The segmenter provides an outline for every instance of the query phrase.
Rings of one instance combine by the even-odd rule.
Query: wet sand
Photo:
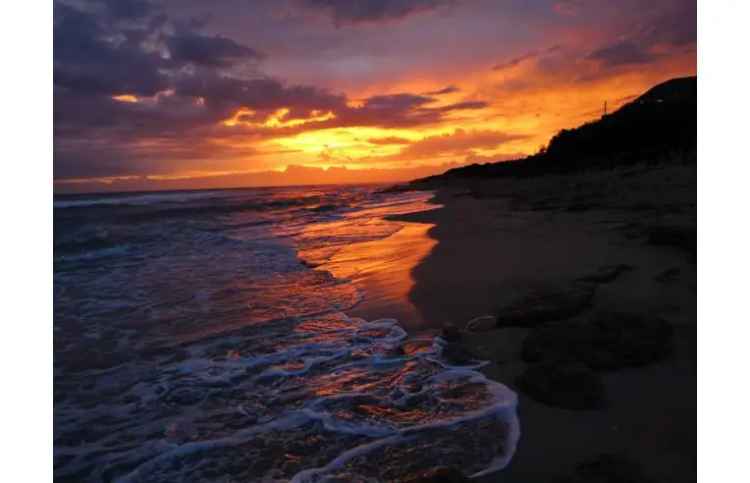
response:
[[[427,325],[439,327],[447,323],[462,327],[473,317],[494,313],[511,300],[543,286],[565,286],[606,266],[624,264],[632,268],[607,283],[598,283],[591,306],[573,320],[599,312],[620,311],[664,319],[674,327],[674,349],[666,359],[641,367],[603,373],[607,404],[603,410],[565,410],[537,402],[519,391],[514,379],[526,368],[519,351],[529,328],[501,328],[479,333],[464,333],[465,344],[478,355],[492,362],[483,372],[519,392],[522,435],[517,454],[507,469],[481,480],[489,482],[543,482],[574,473],[576,465],[602,454],[613,454],[638,464],[648,481],[679,482],[694,480],[696,473],[696,268],[695,260],[696,178],[694,165],[656,168],[642,167],[575,175],[522,179],[476,180],[450,186],[433,186],[437,191],[435,201],[445,206],[441,209],[397,217],[401,220],[434,224],[427,234],[438,243],[411,271],[415,282],[408,296]]]
[[[346,312],[351,316],[372,320],[383,318],[396,318],[403,327],[413,332],[422,330],[430,327],[423,315],[415,306],[409,298],[415,284],[413,271],[431,251],[437,242],[426,233],[435,225],[426,223],[405,223],[401,229],[389,237],[372,241],[352,244],[342,248],[317,268],[331,272],[336,278],[351,280],[363,293],[362,301]]]

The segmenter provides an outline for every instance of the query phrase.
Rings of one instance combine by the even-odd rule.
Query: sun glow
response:
[[[317,110],[313,110],[309,112],[309,117],[303,118],[289,118],[290,108],[281,108],[264,117],[254,110],[246,108],[242,108],[235,113],[232,117],[223,121],[222,124],[227,127],[242,126],[264,128],[286,128],[299,126],[310,123],[322,122],[336,118],[334,113],[330,111],[324,112]]]
[[[384,144],[371,143],[372,139],[400,138],[408,142],[419,140],[422,136],[416,131],[396,129],[386,129],[366,127],[352,127],[350,128],[334,128],[303,132],[294,136],[276,139],[274,143],[288,149],[298,150],[304,153],[315,155],[334,156],[344,159],[363,158],[377,156],[397,155],[404,143]]]
[[[139,102],[139,100],[136,96],[129,94],[124,94],[120,95],[112,96],[111,98],[116,101],[120,102],[131,103],[135,103]]]

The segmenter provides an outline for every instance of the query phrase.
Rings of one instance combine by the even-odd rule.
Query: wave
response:
[[[477,372],[482,360],[458,366],[444,358],[445,340],[428,336],[410,336],[393,318],[368,322],[344,314],[362,300],[362,290],[350,281],[304,265],[299,259],[319,262],[344,245],[390,236],[402,225],[381,220],[383,215],[416,210],[428,195],[374,196],[348,188],[332,194],[288,190],[263,192],[264,200],[245,194],[207,202],[192,200],[183,205],[68,207],[62,223],[55,223],[55,479],[72,481],[137,481],[226,480],[311,482],[334,479],[341,481],[390,480],[409,477],[437,464],[454,465],[471,476],[503,468],[512,457],[520,433],[514,392]],[[211,216],[241,209],[269,210],[268,215]],[[147,225],[121,222],[133,214],[164,221]],[[57,263],[90,258],[97,263]]]
[[[441,360],[444,343],[440,338],[410,338],[393,318],[368,322],[338,313],[239,331],[220,338],[183,345],[184,356],[176,359],[167,353],[149,364],[127,366],[101,373],[110,397],[95,399],[84,393],[85,409],[73,410],[69,393],[64,400],[56,400],[56,408],[69,408],[56,418],[55,446],[56,478],[149,482],[228,479],[246,481],[388,481],[411,477],[437,465],[455,465],[474,477],[503,468],[512,458],[520,435],[516,393],[470,368],[450,365]],[[81,380],[93,380],[90,373]]]
[[[132,246],[125,244],[112,244],[93,248],[90,246],[86,246],[85,249],[66,251],[59,252],[55,248],[54,262],[66,262],[89,261],[98,260],[104,258],[120,256],[127,254]]]
[[[453,463],[475,477],[503,468],[512,458],[520,435],[516,393],[472,369],[435,364],[432,360],[441,358],[443,342],[438,337],[419,351],[405,350],[407,334],[393,319],[372,321],[344,318],[334,323],[311,319],[297,327],[296,331],[274,342],[275,350],[261,355],[241,349],[220,362],[194,357],[171,367],[188,380],[149,397],[154,404],[166,404],[179,420],[173,443],[139,445],[111,460],[132,468],[114,480],[120,482],[197,480],[221,477],[251,481],[277,480],[304,483],[323,481],[383,481],[410,477],[436,465]],[[234,431],[215,421],[254,421]],[[210,394],[211,401],[221,401],[221,409],[207,402]],[[258,466],[258,461],[267,461],[266,467]],[[96,470],[106,472],[107,463]]]
[[[205,191],[189,192],[162,192],[152,193],[104,195],[86,196],[76,195],[66,196],[62,196],[54,201],[53,207],[58,209],[73,208],[82,208],[95,206],[128,205],[138,206],[141,205],[148,205],[166,202],[184,202],[202,199],[220,197],[226,191],[210,190]]]
[[[213,216],[222,216],[240,214],[247,212],[270,213],[289,211],[296,208],[303,209],[312,214],[323,215],[331,215],[341,210],[351,208],[348,204],[321,203],[321,198],[317,196],[275,200],[242,199],[238,200],[206,200],[211,203],[186,203],[178,205],[157,203],[142,206],[125,202],[117,203],[115,207],[100,203],[89,205],[72,205],[57,209],[55,215],[60,221],[75,221],[76,219],[96,216],[92,210],[105,210],[98,216],[105,217],[111,222],[121,224],[158,222],[163,220],[198,219]]]

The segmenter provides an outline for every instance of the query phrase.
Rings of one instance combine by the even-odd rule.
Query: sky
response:
[[[56,192],[225,187],[342,182],[390,182],[431,175],[459,165],[515,159],[536,152],[557,132],[600,117],[605,100],[612,111],[654,85],[670,78],[696,74],[696,4],[694,0],[327,0],[226,0],[219,2],[192,0],[55,0],[54,5],[54,175]]]

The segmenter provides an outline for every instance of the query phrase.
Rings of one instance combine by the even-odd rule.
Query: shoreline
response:
[[[406,223],[398,231],[384,238],[363,242],[354,243],[341,249],[314,269],[327,271],[339,279],[345,279],[364,291],[362,299],[352,308],[345,311],[348,316],[371,320],[395,318],[406,331],[418,331],[430,328],[409,297],[414,284],[411,272],[432,249],[437,242],[426,234],[432,225],[419,223]]]
[[[435,210],[392,217],[396,220],[434,224],[427,234],[438,242],[411,272],[415,284],[408,297],[432,328],[451,324],[462,330],[463,347],[491,363],[480,372],[518,392],[521,438],[517,453],[506,469],[478,480],[484,482],[544,482],[575,473],[578,464],[594,461],[602,454],[612,455],[628,464],[613,464],[615,471],[636,471],[649,481],[685,481],[696,474],[695,390],[696,386],[696,271],[694,247],[682,237],[656,236],[667,229],[695,234],[695,166],[642,167],[524,179],[466,180],[447,186],[437,186],[433,201],[444,206]],[[601,376],[606,393],[607,407],[595,410],[569,410],[541,403],[521,391],[516,381],[528,366],[521,356],[522,344],[533,328],[509,327],[474,333],[463,330],[468,319],[495,313],[513,300],[544,287],[562,287],[612,266],[629,267],[609,280],[595,283],[596,293],[582,312],[566,319],[575,323],[602,313],[623,312],[664,320],[674,329],[672,352],[663,359],[643,366],[605,372]]]

